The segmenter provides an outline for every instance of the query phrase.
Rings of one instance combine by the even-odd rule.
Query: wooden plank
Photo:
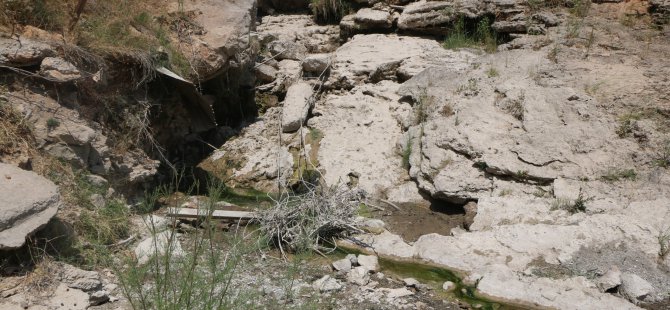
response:
[[[202,209],[180,208],[169,208],[166,216],[174,217],[195,218],[204,217],[208,217],[208,210]],[[214,210],[210,218],[217,219],[252,219],[257,217],[254,212],[242,211],[216,210]]]

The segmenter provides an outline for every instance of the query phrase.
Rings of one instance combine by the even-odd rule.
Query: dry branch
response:
[[[277,201],[274,207],[259,213],[260,231],[266,236],[277,246],[284,255],[286,251],[298,252],[308,250],[317,250],[322,248],[319,241],[327,240],[361,232],[354,220],[357,214],[360,202],[363,198],[363,192],[359,190],[352,190],[343,185],[339,187],[312,187],[307,193],[299,195],[286,195]]]

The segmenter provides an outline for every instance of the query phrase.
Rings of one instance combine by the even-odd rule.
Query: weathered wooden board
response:
[[[166,216],[175,217],[193,218],[206,217],[209,215],[208,210],[202,209],[180,208],[169,208]],[[257,217],[256,213],[253,212],[243,211],[214,210],[210,218],[217,219],[252,219]]]

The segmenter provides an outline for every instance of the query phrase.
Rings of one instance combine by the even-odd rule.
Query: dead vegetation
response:
[[[101,55],[123,55],[134,59],[141,63],[148,62],[152,65],[146,67],[153,68],[153,61],[168,68],[186,77],[192,70],[191,66],[179,49],[181,34],[187,33],[193,23],[188,15],[181,12],[171,15],[166,11],[164,3],[152,0],[140,1],[111,0],[107,1],[80,1],[76,5],[71,1],[60,0],[46,1],[7,0],[0,4],[4,16],[0,20],[0,28],[4,28],[13,34],[18,34],[24,26],[32,26],[62,35],[64,44],[77,46]]]
[[[267,210],[261,211],[259,219],[261,233],[280,249],[281,253],[312,251],[320,252],[325,249],[323,245],[328,243],[334,245],[335,239],[351,233],[363,232],[353,223],[364,195],[361,191],[351,190],[344,186],[334,187],[313,187],[307,193],[299,195],[286,194],[276,201],[275,206]]]
[[[5,92],[0,91],[0,156],[5,155],[12,155],[27,150],[32,143],[32,130],[28,121],[15,109],[8,103]]]

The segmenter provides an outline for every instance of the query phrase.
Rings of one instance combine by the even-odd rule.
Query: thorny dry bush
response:
[[[352,190],[342,184],[342,186],[322,187],[312,186],[306,193],[298,195],[287,194],[282,196],[276,203],[274,207],[260,212],[259,216],[260,230],[263,235],[268,237],[280,250],[284,255],[287,251],[300,252],[313,250],[319,253],[324,249],[323,243],[334,243],[334,239],[345,236],[351,233],[359,233],[363,231],[357,227],[354,220],[364,195],[363,190]]]

